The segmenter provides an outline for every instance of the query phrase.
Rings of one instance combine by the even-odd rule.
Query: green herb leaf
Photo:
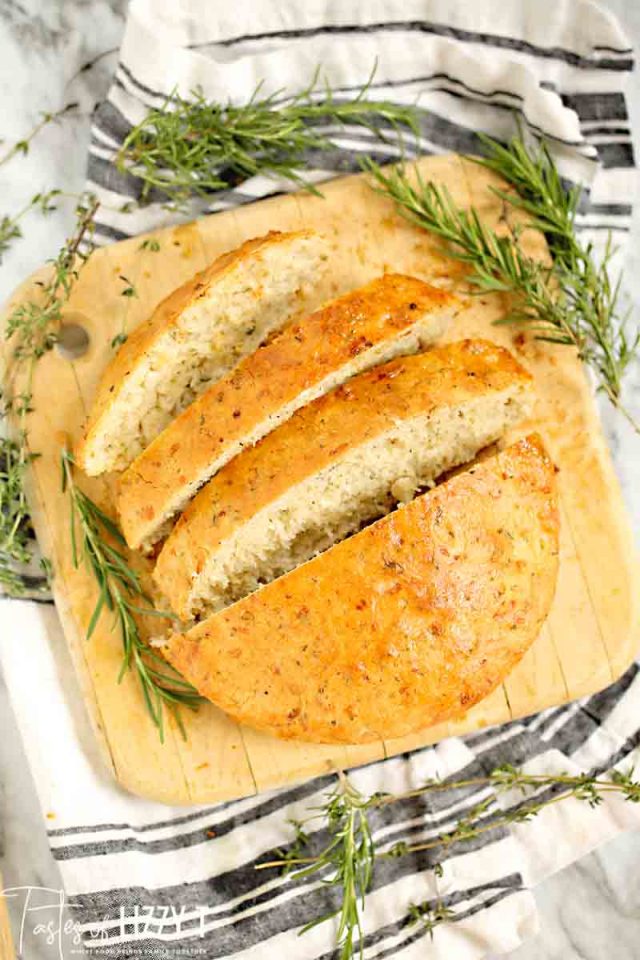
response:
[[[510,235],[499,235],[481,221],[476,211],[459,209],[446,189],[417,175],[413,183],[402,165],[385,172],[371,160],[363,161],[363,168],[371,174],[373,189],[394,201],[399,214],[442,240],[446,254],[468,266],[468,282],[480,292],[510,294],[515,307],[501,322],[528,326],[536,338],[550,343],[574,346],[581,360],[595,373],[600,388],[639,433],[640,427],[621,403],[622,377],[640,349],[640,331],[629,335],[626,315],[621,315],[618,306],[620,283],[612,280],[609,271],[613,252],[610,236],[601,263],[596,263],[591,245],[580,242],[573,225],[580,192],[578,186],[566,191],[547,147],[543,144],[536,152],[530,152],[520,137],[515,137],[506,147],[484,136],[488,157],[471,159],[495,171],[512,187],[512,191],[496,190],[501,199],[525,212],[530,218],[526,226],[513,228]],[[524,230],[534,228],[545,233],[554,262],[549,266],[525,254],[518,241]]]
[[[434,901],[426,901],[420,904],[414,904],[410,905],[408,915],[410,924],[414,924],[421,923],[432,940],[437,926],[443,923],[450,922],[455,918],[455,912],[449,907],[443,904],[441,900]]]
[[[36,138],[40,131],[50,124],[56,122],[75,109],[79,105],[76,103],[68,103],[61,109],[57,111],[43,113],[40,120],[27,135],[15,143],[13,147],[6,152],[0,159],[0,167],[17,155],[26,155],[29,150],[31,142]]]
[[[573,776],[565,773],[532,775],[506,763],[488,775],[455,781],[428,780],[424,785],[400,794],[376,793],[367,798],[358,792],[343,774],[319,811],[312,812],[306,821],[295,821],[296,839],[288,851],[275,850],[277,858],[255,865],[258,870],[280,868],[286,873],[293,871],[293,880],[319,874],[323,883],[340,890],[340,906],[332,914],[319,916],[304,927],[302,933],[335,916],[339,917],[337,944],[341,960],[349,960],[363,951],[362,916],[377,857],[403,856],[440,848],[445,851],[453,845],[468,842],[487,832],[506,828],[509,824],[527,822],[547,807],[571,798],[593,807],[601,803],[607,794],[619,794],[628,802],[640,803],[640,782],[632,780],[633,770],[626,773],[614,770],[607,776],[584,774]],[[412,843],[400,840],[383,852],[378,852],[369,820],[371,812],[389,805],[444,791],[455,793],[461,790],[490,791],[452,829],[424,842]],[[439,924],[456,921],[456,913],[442,899],[438,898],[409,906],[408,923],[422,923],[431,937]],[[311,838],[304,830],[304,824],[319,820],[329,835],[328,843],[317,855],[304,856]],[[501,810],[496,806],[495,793],[504,794],[510,791],[523,798]],[[431,867],[436,878],[443,877],[443,866],[438,862]]]
[[[40,284],[38,297],[18,304],[8,316],[5,332],[11,354],[8,373],[13,381],[18,373],[24,383],[19,393],[5,393],[0,418],[6,419],[12,413],[14,421],[10,437],[0,438],[0,591],[13,596],[24,596],[28,581],[18,570],[31,561],[34,539],[24,487],[28,467],[38,454],[28,448],[27,421],[31,408],[31,390],[35,365],[56,343],[62,314],[80,272],[90,253],[80,249],[83,242],[90,238],[98,203],[91,195],[83,195],[78,203],[76,229],[53,261],[50,278]],[[34,202],[48,204],[59,191],[36,195]]]
[[[138,573],[130,566],[124,553],[119,549],[125,542],[120,531],[112,519],[76,484],[73,472],[74,461],[70,451],[63,449],[61,459],[63,479],[62,488],[71,497],[71,515],[70,534],[74,564],[84,563],[93,574],[99,587],[99,594],[87,628],[86,638],[90,639],[106,607],[115,613],[114,627],[120,632],[123,649],[123,656],[119,680],[131,669],[136,673],[148,712],[163,741],[164,737],[163,707],[167,707],[176,717],[180,730],[185,733],[177,711],[182,707],[196,708],[202,700],[198,692],[142,639],[134,614],[173,618],[173,615],[155,609],[142,587]],[[108,538],[114,540],[118,547],[113,547]],[[163,669],[157,669],[155,663],[160,663]],[[79,542],[75,527],[80,533]]]
[[[128,278],[124,276],[120,276],[119,278],[123,283],[125,285],[123,290],[121,292],[121,296],[132,298],[133,297],[138,297],[137,291],[135,287]]]
[[[383,141],[389,132],[396,135],[402,130],[419,134],[415,109],[385,101],[368,100],[367,95],[374,73],[356,96],[346,99],[338,98],[327,83],[320,85],[317,72],[310,85],[296,96],[287,98],[282,90],[262,97],[259,85],[248,103],[240,105],[212,103],[196,90],[188,100],[173,92],[160,108],[152,110],[127,136],[118,156],[118,166],[142,181],[142,201],[148,200],[153,189],[159,189],[163,195],[178,203],[233,186],[242,180],[259,174],[284,178],[302,185],[301,170],[305,151],[331,148],[331,139],[320,132],[322,126],[367,127]],[[317,194],[317,187],[304,185]]]

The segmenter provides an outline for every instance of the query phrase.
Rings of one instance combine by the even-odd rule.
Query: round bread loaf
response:
[[[464,713],[499,684],[533,643],[550,609],[555,587],[558,561],[558,517],[555,469],[535,434],[463,472],[183,634],[173,634],[164,652],[168,660],[204,695],[237,720],[280,737],[310,741],[357,743],[402,736]]]

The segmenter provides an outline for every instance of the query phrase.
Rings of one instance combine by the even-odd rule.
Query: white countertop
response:
[[[108,85],[124,22],[125,0],[25,0],[20,4],[10,1],[0,4],[0,96],[2,103],[2,136],[8,143],[23,136],[37,120],[40,111],[55,110],[68,101],[78,101],[78,110],[58,125],[46,128],[27,156],[0,168],[0,193],[3,197],[2,213],[17,209],[38,190],[55,186],[72,192],[82,188],[91,110]],[[510,960],[626,960],[639,960],[640,948],[640,834],[626,834],[543,884],[536,891],[541,917],[540,937],[510,955]],[[39,808],[4,686],[0,677],[0,869],[5,885],[38,885],[59,889],[59,876],[47,843],[43,815]],[[58,212],[46,219],[35,213],[23,223],[27,239],[17,243],[0,270],[0,298],[4,299],[25,276],[58,251],[73,221],[73,202],[65,201]],[[603,403],[603,418],[614,461],[636,531],[640,531],[640,443],[625,422]],[[636,211],[627,272],[628,287],[635,303],[640,302],[640,203]],[[636,47],[640,46],[640,4],[635,0],[607,0],[606,5],[619,15]],[[636,152],[640,155],[640,76],[635,75],[630,86],[630,108],[636,136]],[[640,408],[640,369],[636,368],[629,377],[627,401],[637,412]],[[58,955],[43,943],[27,960],[46,960]],[[110,50],[86,71],[78,69]],[[38,709],[38,692],[34,690],[34,709]]]

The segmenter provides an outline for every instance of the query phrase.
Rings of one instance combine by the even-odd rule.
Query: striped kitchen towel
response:
[[[619,240],[629,228],[636,176],[623,85],[633,61],[629,45],[613,18],[588,0],[513,0],[498,5],[492,0],[237,0],[230,7],[201,0],[133,0],[119,63],[110,93],[94,114],[87,183],[102,201],[95,238],[103,244],[177,220],[156,193],[147,206],[131,211],[126,201],[140,197],[140,182],[114,165],[115,153],[132,126],[176,89],[186,97],[197,86],[210,100],[245,102],[261,81],[265,90],[292,94],[308,84],[319,64],[338,96],[350,97],[376,68],[370,96],[419,104],[420,137],[404,139],[404,153],[477,152],[479,131],[504,139],[514,131],[514,116],[550,142],[566,179],[589,184],[578,226],[598,243],[610,227]],[[49,842],[60,867],[79,936],[93,957],[214,957],[327,959],[334,956],[335,922],[324,923],[298,938],[302,925],[337,906],[336,894],[317,880],[254,871],[255,864],[293,842],[288,818],[302,818],[334,783],[332,777],[218,806],[176,809],[130,797],[102,776],[74,683],[62,668],[64,641],[52,607],[6,602],[0,609],[4,630],[21,642],[0,644],[0,656],[44,811],[56,811]],[[615,799],[593,811],[573,800],[546,810],[533,822],[489,830],[464,845],[379,861],[364,915],[364,956],[469,960],[512,949],[537,928],[531,886],[618,832],[640,824],[640,810]],[[640,740],[640,679],[636,666],[609,689],[584,701],[353,771],[353,781],[363,792],[408,790],[431,776],[450,781],[477,777],[508,761],[534,772],[601,770],[631,764]],[[479,802],[489,800],[488,817],[499,803],[489,790],[470,787],[404,801],[373,814],[375,840],[389,846],[399,839],[423,842],[447,830]],[[370,154],[382,161],[398,156],[397,145],[377,141],[363,129],[322,130],[334,138],[332,151],[307,157],[305,173],[316,181],[356,169],[359,155]],[[229,208],[291,187],[257,176],[207,200],[198,200],[183,217]],[[411,923],[410,904],[424,901],[449,907],[450,917],[430,939],[425,925]],[[314,846],[325,839],[321,820],[309,826]],[[33,688],[48,708],[33,711]]]

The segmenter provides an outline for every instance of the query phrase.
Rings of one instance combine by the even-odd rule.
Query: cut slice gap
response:
[[[337,532],[335,537],[326,534],[327,545],[321,545],[313,553],[291,567],[275,570],[269,579],[260,579],[252,589],[224,605],[225,606],[255,592],[274,580],[308,561],[379,521],[382,517],[391,515],[397,510],[456,476],[471,471],[482,462],[497,455],[501,446],[500,440],[495,440],[476,452],[472,459],[445,470],[433,479],[418,486],[407,477],[398,477],[379,511],[365,511],[363,516],[353,522],[353,526],[345,523],[346,532]],[[293,556],[298,552],[304,552],[304,541],[298,542],[297,538],[290,544],[290,551]],[[194,619],[199,623],[203,618],[198,614]],[[318,543],[323,539],[320,535]]]
[[[139,456],[119,480],[118,507],[122,529],[130,547],[148,552],[156,541],[168,536],[173,520],[207,481],[244,449],[254,445],[301,408],[365,370],[401,356],[414,354],[434,343],[445,329],[446,322],[461,304],[455,297],[415,278],[389,273],[343,296],[285,330],[206,391]]]
[[[480,339],[451,343],[371,369],[297,411],[292,418],[229,462],[199,493],[183,513],[161,550],[152,576],[174,611],[184,620],[234,601],[283,571],[301,563],[356,528],[363,519],[383,515],[395,501],[407,499],[416,488],[430,484],[445,470],[468,460],[528,413],[533,397],[531,377],[506,349]]]
[[[520,383],[512,388],[453,407],[400,422],[394,428],[351,450],[337,461],[306,480],[292,487],[282,496],[257,513],[221,544],[194,582],[191,598],[191,613],[198,617],[224,608],[286,573],[393,510],[400,503],[410,502],[419,491],[433,486],[438,478],[456,466],[471,461],[480,450],[499,439],[505,431],[523,419],[529,408]]]
[[[165,299],[146,322],[135,329],[103,374],[84,439],[75,454],[79,464],[89,475],[126,468],[159,433],[211,383],[224,375],[249,353],[256,349],[272,331],[285,325],[303,307],[304,297],[327,262],[326,241],[309,231],[287,234],[274,233],[245,243],[238,250],[224,255]]]

